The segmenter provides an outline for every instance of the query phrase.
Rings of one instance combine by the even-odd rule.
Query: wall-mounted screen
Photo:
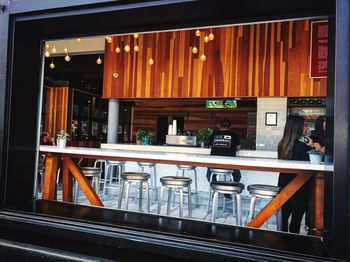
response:
[[[206,108],[237,108],[237,101],[233,99],[229,99],[231,100],[207,100],[206,103]]]

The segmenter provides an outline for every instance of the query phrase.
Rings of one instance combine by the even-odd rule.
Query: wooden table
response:
[[[310,179],[314,178],[313,203],[313,207],[311,213],[312,220],[310,226],[317,229],[323,229],[324,184],[323,179],[325,172],[333,172],[333,165],[312,165],[306,161],[291,161],[261,158],[227,157],[196,154],[188,154],[157,152],[150,152],[126,150],[120,150],[74,147],[68,147],[64,149],[60,149],[54,146],[40,146],[40,153],[46,155],[45,172],[42,198],[48,200],[56,200],[57,190],[56,182],[58,165],[61,160],[62,164],[62,181],[63,201],[72,202],[72,193],[73,177],[76,179],[79,185],[92,205],[103,206],[102,202],[88,181],[79,167],[73,160],[73,158],[84,158],[126,161],[158,163],[180,165],[202,166],[211,168],[232,169],[263,171],[289,173],[297,175],[287,186],[283,188],[275,198],[259,212],[247,226],[259,228],[296,192]]]

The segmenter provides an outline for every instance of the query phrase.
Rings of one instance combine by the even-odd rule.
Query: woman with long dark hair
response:
[[[303,117],[299,116],[288,116],[284,131],[283,137],[282,138],[278,145],[278,158],[288,160],[301,160],[308,161],[309,159],[307,152],[313,145],[313,140],[305,136],[308,128]],[[282,207],[282,230],[287,232],[298,233],[300,232],[300,227],[302,218],[308,207],[309,197],[310,192],[309,187],[309,183],[305,183]],[[280,173],[278,184],[281,188],[285,187],[288,184],[297,176],[293,174]],[[289,217],[291,217],[290,225],[288,226]]]
[[[314,143],[315,150],[325,153],[325,144],[326,136],[325,132],[326,124],[326,120],[325,116],[319,116],[316,120],[315,125],[315,129],[314,134],[312,137],[312,139]]]

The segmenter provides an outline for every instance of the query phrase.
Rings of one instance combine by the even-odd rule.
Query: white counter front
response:
[[[151,152],[160,152],[173,153],[194,154],[201,154],[210,155],[210,148],[193,147],[177,146],[166,146],[146,145],[124,144],[106,144],[101,144],[101,148],[111,149],[126,150],[144,151]],[[237,157],[246,157],[277,158],[277,151],[255,150],[241,150],[236,153]]]

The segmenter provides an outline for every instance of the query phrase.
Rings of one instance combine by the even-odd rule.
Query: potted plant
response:
[[[213,129],[209,128],[203,128],[199,130],[197,134],[197,144],[200,145],[202,146],[200,147],[209,147],[210,138],[213,132]]]
[[[145,135],[145,131],[141,129],[138,129],[137,133],[136,134],[136,142],[139,146],[141,144],[142,140]]]
[[[61,148],[65,148],[66,146],[67,139],[68,140],[70,140],[70,136],[65,130],[61,130],[57,135],[57,147]]]
[[[325,154],[320,151],[318,151],[314,149],[312,149],[307,152],[309,155],[310,163],[313,164],[320,164],[323,158],[324,155]]]

